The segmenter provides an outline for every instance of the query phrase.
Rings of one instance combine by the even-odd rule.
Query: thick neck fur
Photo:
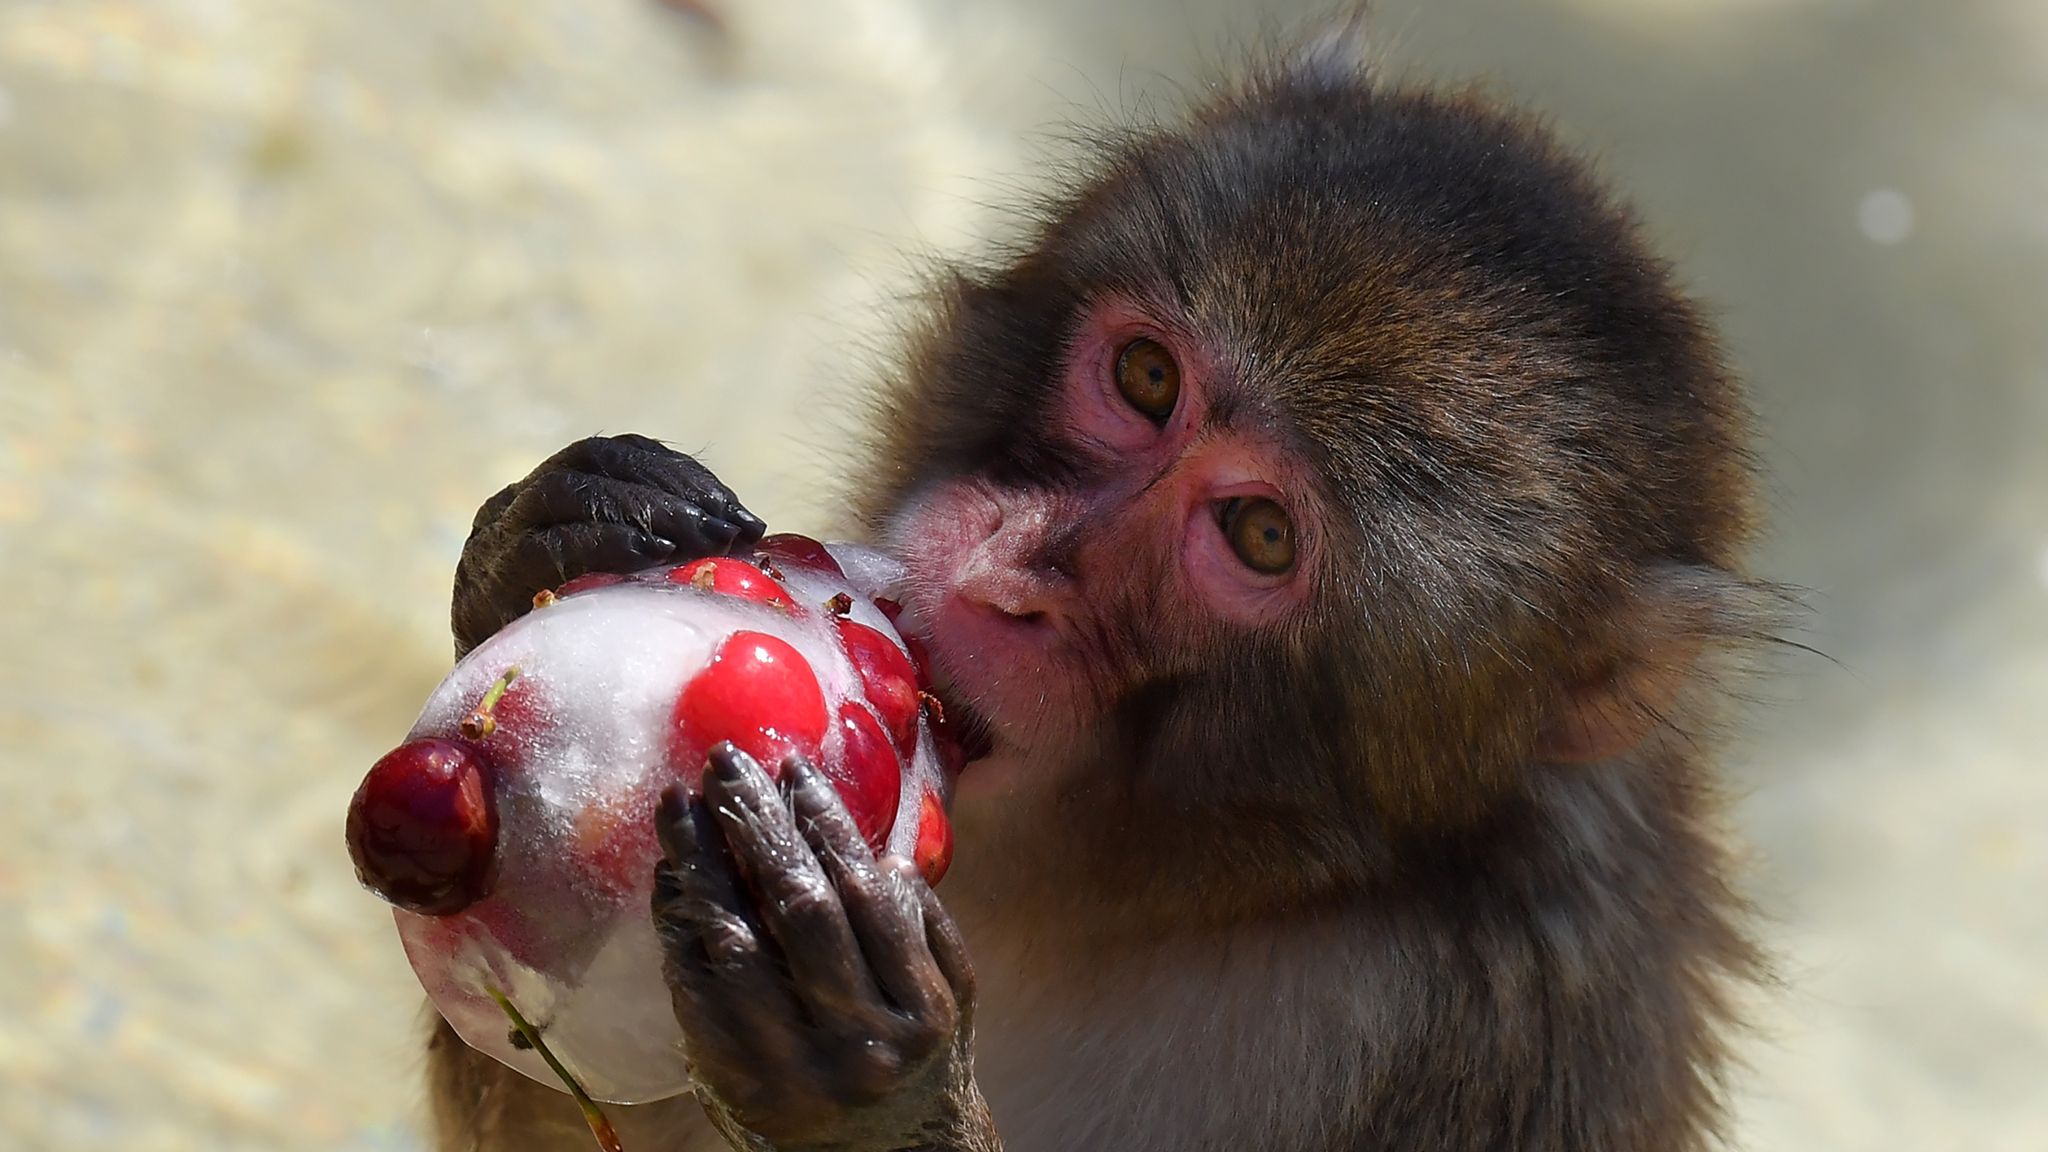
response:
[[[974,951],[981,984],[979,1073],[1009,1149],[1215,1149],[1684,1150],[1703,1146],[1718,1113],[1713,1093],[1725,979],[1749,972],[1752,954],[1730,922],[1733,909],[1694,768],[1675,747],[1655,747],[1629,762],[1537,775],[1514,828],[1502,828],[1512,853],[1418,863],[1406,883],[1318,908],[1182,929],[1133,922],[1087,891],[1047,891],[1062,831],[1032,818],[1029,801],[968,803],[959,813],[962,848],[944,892]]]

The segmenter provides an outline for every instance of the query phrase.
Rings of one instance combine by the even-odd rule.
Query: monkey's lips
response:
[[[979,753],[970,745],[970,760],[986,756],[1016,722],[1043,711],[1064,673],[1054,655],[1055,627],[1039,614],[1014,614],[969,597],[956,594],[948,596],[933,619],[926,639],[942,672],[940,698],[950,717],[957,713],[966,719],[960,730],[979,734]]]
[[[962,770],[978,761],[986,759],[994,753],[996,741],[994,727],[989,718],[965,701],[950,686],[933,688],[943,715],[943,738],[951,740],[959,750],[959,760],[955,766],[956,770]]]

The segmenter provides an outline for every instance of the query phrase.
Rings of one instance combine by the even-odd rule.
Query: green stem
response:
[[[594,1101],[548,1047],[537,1028],[527,1021],[506,995],[497,988],[487,986],[486,990],[507,1016],[516,1029],[563,1082],[578,1105],[599,1146],[606,1152],[623,1152],[623,1147],[612,1125]]]
[[[494,710],[513,682],[519,678],[521,671],[516,665],[506,669],[491,686],[475,709],[461,722],[460,730],[465,737],[474,740],[484,739],[494,732],[496,725]]]

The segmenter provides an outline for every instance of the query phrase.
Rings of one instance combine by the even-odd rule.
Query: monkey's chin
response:
[[[1046,792],[1053,786],[1061,761],[1049,761],[1030,753],[999,745],[989,756],[972,762],[954,782],[952,800],[956,831],[961,822],[991,812],[997,813],[997,818],[1019,799]]]

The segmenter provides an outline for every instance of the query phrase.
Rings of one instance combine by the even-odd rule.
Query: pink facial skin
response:
[[[1180,327],[1126,300],[1094,308],[1075,333],[1053,403],[1072,451],[1097,464],[1086,487],[1003,489],[975,475],[936,484],[912,500],[888,526],[892,551],[907,563],[912,614],[925,624],[934,661],[952,693],[991,720],[998,753],[1054,753],[1073,720],[1100,711],[1128,661],[1102,644],[1104,636],[1131,625],[1157,631],[1146,646],[1166,653],[1202,637],[1270,624],[1303,604],[1315,566],[1319,509],[1303,468],[1251,413],[1223,424],[1210,420],[1210,400],[1231,383],[1218,378],[1217,362]],[[1295,564],[1285,574],[1263,575],[1238,559],[1219,523],[1219,508],[1232,497],[1272,499],[1286,509],[1296,534]],[[1180,397],[1162,426],[1131,406],[1118,389],[1114,369],[1121,349],[1140,336],[1166,345],[1180,368]]]

